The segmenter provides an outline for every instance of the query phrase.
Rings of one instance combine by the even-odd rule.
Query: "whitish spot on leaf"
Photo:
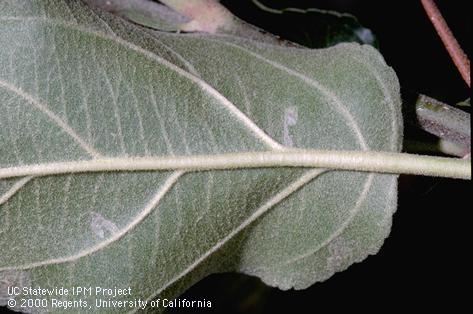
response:
[[[328,245],[328,248],[330,256],[327,260],[327,267],[331,273],[339,269],[343,268],[344,264],[352,258],[353,253],[352,253],[354,245],[353,241],[349,240],[348,241],[342,238],[338,238]]]
[[[297,114],[297,107],[290,107],[286,109],[285,110],[284,114],[283,133],[283,144],[289,147],[293,147],[294,145],[293,139],[291,135],[290,134],[290,128],[288,127],[296,125],[298,117]]]
[[[93,212],[92,211],[91,216],[90,226],[94,234],[101,238],[104,238],[106,233],[113,234],[119,231],[118,227],[112,222],[106,219],[98,213]]]

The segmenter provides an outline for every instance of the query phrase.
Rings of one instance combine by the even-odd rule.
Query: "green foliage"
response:
[[[260,9],[260,13],[256,14],[259,22],[262,26],[267,25],[267,30],[283,38],[310,48],[324,48],[333,46],[339,43],[352,42],[371,45],[378,49],[379,44],[375,34],[369,29],[360,24],[354,15],[332,11],[321,10],[316,8],[303,9],[297,8],[272,8],[275,6],[282,7],[277,1],[266,1],[248,0],[248,2],[253,2],[253,6]]]
[[[0,6],[0,168],[67,161],[76,162],[104,157],[132,157],[213,154],[230,152],[287,150],[293,147],[338,150],[400,151],[402,131],[398,80],[375,48],[355,44],[344,44],[321,50],[286,48],[232,36],[160,33],[137,27],[113,16],[92,10],[78,1],[22,1],[10,0]],[[175,296],[209,273],[235,271],[257,276],[273,287],[301,289],[322,280],[378,251],[390,229],[392,214],[396,208],[397,176],[390,175],[281,168],[193,172],[122,172],[89,173],[0,180],[0,289],[8,285],[70,288],[74,286],[131,287],[130,299]],[[4,302],[5,290],[0,290],[0,300]],[[83,298],[92,304],[94,296]]]

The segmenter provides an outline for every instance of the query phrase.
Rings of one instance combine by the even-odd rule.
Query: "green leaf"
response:
[[[287,48],[231,36],[162,33],[140,28],[116,17],[90,9],[78,1],[2,1],[0,12],[0,167],[15,172],[16,167],[51,166],[41,176],[0,179],[0,302],[7,303],[7,286],[131,288],[131,296],[101,297],[94,294],[80,297],[91,305],[91,309],[73,308],[77,311],[97,310],[94,299],[143,300],[175,296],[211,272],[236,271],[260,277],[267,284],[285,289],[301,289],[323,280],[378,251],[389,231],[396,204],[397,176],[357,172],[281,167],[272,168],[194,171],[130,171],[100,160],[119,157],[131,164],[140,157],[171,157],[189,159],[202,154],[212,159],[216,154],[250,152],[283,152],[297,147],[329,150],[400,151],[402,131],[398,80],[379,53],[369,45],[345,44],[322,50]],[[115,171],[52,174],[57,162],[79,164],[93,161],[114,167]],[[128,307],[107,309],[114,312],[129,311]],[[70,295],[56,299],[78,300]],[[62,312],[61,307],[48,310]]]
[[[293,43],[283,41],[275,36],[265,32],[260,29],[241,20],[234,16],[223,6],[216,0],[162,0],[165,5],[147,0],[84,0],[90,5],[101,9],[122,17],[130,21],[135,24],[159,31],[174,32],[206,32],[245,38],[272,44],[285,45],[296,45]]]
[[[130,21],[139,25],[164,31],[179,31],[181,25],[189,22],[190,19],[165,5],[148,0],[85,0],[85,2],[93,6],[120,16]]]
[[[379,44],[375,34],[369,29],[361,25],[354,15],[332,11],[322,10],[315,8],[302,9],[298,8],[273,8],[273,6],[282,6],[275,1],[252,0],[251,10],[260,12],[254,14],[259,26],[286,39],[310,48],[324,48],[345,42],[354,42],[362,44],[368,44],[378,48]],[[232,5],[230,0],[228,4]]]
[[[461,102],[457,103],[457,106],[464,107],[471,107],[471,105],[470,98],[467,99]]]

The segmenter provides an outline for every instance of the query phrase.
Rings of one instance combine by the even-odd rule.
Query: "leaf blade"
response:
[[[5,43],[14,37],[16,45],[0,45],[0,59],[6,70],[9,59],[17,61],[0,79],[35,99],[44,99],[57,121],[63,121],[100,154],[108,156],[169,156],[286,149],[280,146],[363,149],[363,143],[343,117],[346,110],[366,142],[366,148],[395,151],[400,147],[401,136],[397,79],[375,51],[352,44],[319,51],[284,48],[227,36],[175,35],[145,31],[107,15],[91,11],[77,2],[52,7],[49,1],[20,2],[29,9],[14,13],[3,8],[1,21],[15,27],[1,29]],[[14,231],[23,228],[43,241],[43,256],[33,249],[31,257],[26,250],[33,239],[24,238],[1,259],[2,266],[14,265],[0,273],[6,277],[14,270],[31,283],[65,283],[79,285],[131,286],[139,297],[152,298],[158,294],[175,295],[191,283],[212,272],[235,270],[258,275],[273,286],[301,288],[328,276],[378,249],[388,231],[395,200],[396,176],[363,174],[306,172],[299,169],[254,169],[179,175],[149,172],[36,178],[1,206],[2,222],[9,221],[0,237],[1,243],[13,243]],[[15,132],[0,132],[1,166],[21,164],[5,147],[17,142],[19,156],[30,156],[26,163],[91,159],[84,147],[74,156],[70,132],[51,128],[50,120],[41,120],[23,108],[32,109],[2,90],[0,94],[9,115],[0,117],[1,123]],[[22,270],[20,256],[36,261],[65,257],[82,252],[90,252],[77,259]],[[298,269],[289,270],[275,263],[315,250],[317,257],[297,259]],[[155,207],[145,205],[156,199],[156,187],[169,187]],[[328,97],[318,90],[306,90],[316,82],[336,97]],[[381,117],[373,128],[366,125],[373,111]],[[338,113],[327,99],[340,99]],[[42,141],[49,144],[50,154],[37,143]],[[65,26],[73,22],[80,26],[78,31]],[[30,222],[20,216],[29,210]],[[348,240],[361,238],[365,243],[352,243]],[[385,203],[386,191],[394,195]],[[57,234],[46,236],[52,227]],[[370,91],[358,91],[365,84]],[[113,263],[115,275],[108,274]],[[317,242],[324,250],[312,247]],[[52,198],[47,191],[56,191]],[[162,273],[149,270],[166,270]]]

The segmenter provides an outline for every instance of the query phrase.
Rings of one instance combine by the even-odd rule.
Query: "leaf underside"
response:
[[[89,8],[78,1],[10,1],[0,3],[0,168],[64,161],[70,162],[105,157],[122,157],[212,154],[232,152],[285,150],[293,147],[318,149],[400,151],[402,130],[398,81],[393,71],[373,47],[348,44],[317,50],[281,47],[230,36],[161,33],[140,28],[118,18]],[[0,302],[6,303],[6,286],[72,287],[76,286],[131,287],[132,295],[127,299],[177,296],[194,283],[210,273],[236,271],[260,277],[267,284],[285,289],[302,289],[323,280],[378,251],[389,231],[397,197],[397,177],[393,175],[283,168],[194,172],[139,172],[89,173],[0,180]]]

